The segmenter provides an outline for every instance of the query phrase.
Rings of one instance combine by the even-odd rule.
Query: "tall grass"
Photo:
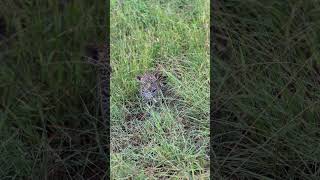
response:
[[[145,1],[130,0],[121,2],[111,0],[111,65],[113,70],[111,78],[111,174],[113,179],[120,179],[135,178],[139,179],[176,178],[208,178],[209,174],[208,170],[209,122],[209,1],[192,1],[185,0],[177,1],[173,0],[165,1]],[[155,70],[157,66],[162,66],[161,72],[168,77],[168,85],[175,94],[165,99],[173,99],[175,103],[163,103],[159,109],[147,109],[139,99],[138,92],[138,84],[136,76],[150,70]],[[150,112],[150,116],[141,116]]]
[[[212,66],[214,75],[213,100],[214,119],[212,121],[214,129],[210,130],[213,136],[212,143],[213,154],[211,158],[213,167],[212,175],[217,179],[318,179],[320,175],[319,123],[320,113],[319,52],[319,29],[320,5],[318,1],[292,1],[288,0],[280,1],[262,1],[258,0],[244,1],[233,0],[217,2],[213,10],[214,24],[214,62]]]
[[[0,4],[0,20],[2,24],[0,31],[0,142],[0,179],[60,179],[64,178],[75,179],[84,179],[102,177],[106,174],[105,167],[107,157],[99,151],[99,147],[104,145],[99,143],[98,139],[99,135],[103,135],[97,127],[95,96],[96,79],[93,70],[83,61],[86,57],[85,46],[93,42],[105,41],[104,33],[106,28],[105,19],[105,1],[44,1],[40,0],[20,1],[2,0]]]

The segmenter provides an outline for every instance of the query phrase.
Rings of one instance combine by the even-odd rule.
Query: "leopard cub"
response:
[[[148,102],[157,102],[156,98],[157,99],[158,98],[162,91],[163,85],[162,79],[159,73],[157,72],[150,72],[142,75],[137,76],[137,79],[140,84],[140,94],[143,99],[144,100]]]

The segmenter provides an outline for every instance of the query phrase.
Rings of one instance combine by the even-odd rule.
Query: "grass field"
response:
[[[84,62],[87,57],[86,46],[92,43],[100,43],[105,41],[106,21],[106,7],[103,1],[74,1],[70,0],[52,1],[33,0],[29,1],[16,1],[6,0],[0,2],[0,102],[1,106],[0,117],[0,179],[60,179],[64,178],[75,179],[101,178],[107,174],[107,156],[102,150],[108,146],[104,140],[108,137],[108,133],[97,118],[99,113],[96,95],[97,80],[94,68]],[[208,178],[208,173],[209,114],[209,1],[126,1],[121,5],[111,0],[112,9],[111,44],[111,63],[113,69],[111,87],[112,153],[111,172],[114,179],[134,177],[139,179],[166,177],[181,177]],[[151,116],[143,121],[134,118],[134,113],[146,111],[139,102],[136,75],[154,68],[158,64],[162,65],[164,74],[168,75],[168,83],[175,95],[167,98],[175,99],[176,103],[168,105],[163,104],[160,111],[149,111]]]
[[[170,0],[166,1],[148,0],[131,0],[120,2],[113,0],[111,4],[111,63],[112,69],[111,88],[111,174],[113,179],[153,179],[166,178],[175,179],[182,178],[209,179],[209,161],[208,157],[209,135],[209,0]],[[160,110],[148,109],[139,101],[137,76],[149,70],[153,70],[159,65],[163,66],[162,71],[168,78],[168,85],[176,95],[166,98],[176,99],[175,103],[162,103]],[[150,112],[150,117],[142,118],[136,115],[145,112]]]
[[[113,69],[111,80],[111,174],[114,179],[143,179],[178,178],[208,179],[209,173],[208,148],[209,144],[209,66],[213,75],[211,92],[213,116],[210,133],[212,137],[211,174],[214,179],[295,179],[318,180],[320,175],[320,53],[320,2],[315,0],[227,0],[213,3],[213,40],[211,57],[215,60],[209,63],[209,0],[111,0],[111,65]],[[103,150],[107,145],[104,140],[108,137],[108,133],[98,120],[99,115],[96,96],[96,80],[95,69],[84,62],[87,55],[85,46],[93,42],[104,42],[106,7],[103,1],[70,0],[52,1],[35,0],[23,1],[1,0],[0,6],[0,179],[78,179],[101,178],[107,174],[107,156]],[[161,72],[167,76],[168,85],[174,93],[166,99],[159,109],[149,109],[139,100],[136,76],[159,65],[163,68]],[[150,117],[139,117],[142,112],[150,112]]]
[[[320,173],[320,64],[319,48],[320,44],[320,2],[311,0],[280,0],[272,0],[268,1],[258,0],[227,0],[214,3],[213,16],[214,35],[213,54],[214,61],[211,65],[213,72],[213,101],[212,106],[214,118],[212,119],[213,129],[211,128],[213,153],[211,157],[212,175],[216,179],[319,179]]]

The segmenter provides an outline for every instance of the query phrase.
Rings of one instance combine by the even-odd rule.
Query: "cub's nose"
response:
[[[151,91],[153,92],[151,93],[155,93],[157,89],[155,88],[154,87]]]

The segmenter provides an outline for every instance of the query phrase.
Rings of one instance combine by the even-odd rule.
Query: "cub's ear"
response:
[[[139,81],[141,81],[141,76],[139,75],[135,78]]]
[[[154,71],[153,75],[154,73],[154,76],[158,77],[160,73],[158,72],[160,71]]]
[[[154,74],[157,79],[163,78],[162,77],[162,73],[160,71],[156,71]]]

